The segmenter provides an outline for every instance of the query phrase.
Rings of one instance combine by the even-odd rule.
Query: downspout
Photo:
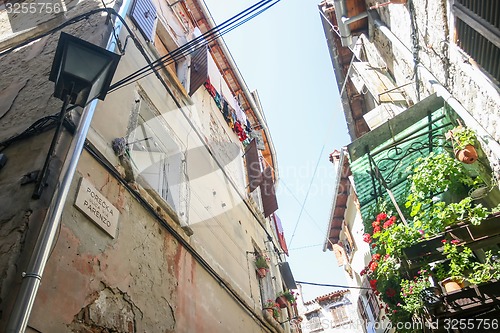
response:
[[[347,81],[347,77],[343,75],[342,69],[340,65],[340,62],[337,48],[336,48],[334,40],[334,27],[330,21],[325,15],[322,9],[321,5],[318,6],[323,27],[327,40],[328,49],[331,57],[337,84],[340,92],[340,97],[343,110],[347,125],[348,133],[352,141],[357,138],[356,133],[355,122],[353,118],[348,96],[347,93],[343,87],[343,83]]]
[[[423,80],[427,80],[433,90],[449,104],[457,114],[476,134],[484,146],[488,148],[494,156],[496,164],[500,162],[500,145],[482,126],[461,104],[458,100],[453,97],[452,95],[425,66],[420,63],[415,67],[420,70]],[[391,42],[394,48],[398,49],[403,55],[409,63],[413,63],[413,54],[392,32],[379,18],[374,18],[374,24]]]
[[[279,179],[278,174],[278,170],[276,157],[276,153],[267,124],[255,102],[253,97],[246,84],[230,52],[227,47],[223,38],[218,38],[216,41],[221,48],[225,54],[228,61],[230,65],[234,70],[233,71],[239,84],[243,91],[247,100],[249,101],[250,105],[253,110],[265,133],[272,158],[273,163],[273,167],[275,174],[275,179]],[[204,1],[200,1],[198,4],[203,14],[206,18],[208,23],[209,28],[214,28],[216,25]]]
[[[342,46],[349,47],[353,43],[352,34],[350,29],[349,24],[353,23],[368,16],[368,12],[364,12],[348,19],[347,14],[348,16],[345,0],[334,0],[335,13],[338,27],[341,39]]]
[[[23,279],[11,314],[7,326],[7,333],[21,333],[25,332],[41,281],[43,273],[56,237],[64,207],[76,169],[97,104],[97,100],[95,98],[83,111],[77,129],[70,146],[69,151],[59,178],[60,184],[56,189],[49,206],[47,213],[31,256],[27,271],[22,274]],[[131,0],[124,0],[118,14],[123,17],[126,17]],[[110,34],[106,48],[108,51],[114,51],[116,44],[113,34]],[[118,35],[123,25],[120,20],[115,20],[115,34]]]

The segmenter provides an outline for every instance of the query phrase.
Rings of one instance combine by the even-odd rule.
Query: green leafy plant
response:
[[[294,305],[296,302],[295,294],[294,292],[289,290],[284,290],[286,291],[279,292],[277,293],[277,297],[284,296],[290,304]]]
[[[439,201],[434,203],[426,209],[418,212],[414,217],[414,221],[413,225],[417,228],[424,230],[427,236],[430,236],[444,231],[445,227],[453,225],[460,221],[469,222],[474,225],[479,225],[488,215],[488,210],[480,204],[474,204],[471,197],[467,197],[458,202],[446,204],[445,202]]]
[[[473,267],[473,259],[474,257],[471,249],[465,246],[459,244],[460,242],[456,240],[453,240],[449,242],[447,240],[443,240],[443,252],[450,261],[449,264],[448,277],[449,277],[458,282],[462,282],[465,278],[467,271],[470,271]]]
[[[255,256],[255,262],[254,260],[255,265],[258,269],[263,268],[268,269],[269,267],[269,263],[270,259],[266,256],[260,253]]]
[[[428,270],[423,270],[419,271],[418,275],[413,280],[409,280],[403,279],[401,282],[401,296],[404,303],[401,307],[405,310],[413,314],[420,314],[423,310],[424,304],[422,299],[420,295],[423,290],[427,288],[431,287],[430,276]]]
[[[279,305],[273,300],[269,299],[264,302],[263,307],[265,309],[272,309],[273,311],[273,316],[276,320],[277,319],[280,317]]]
[[[500,279],[500,261],[498,257],[499,253],[495,255],[492,254],[492,251],[487,251],[485,254],[485,263],[474,262],[472,265],[472,273],[465,279],[472,284],[478,284],[490,281],[494,279]]]
[[[466,127],[459,125],[452,129],[448,132],[448,136],[453,140],[454,144],[454,149],[458,150],[462,150],[468,145],[475,145],[477,139],[474,131]]]
[[[450,189],[455,191],[459,189],[459,185],[463,185],[471,187],[483,182],[479,179],[474,179],[468,174],[466,170],[460,162],[453,158],[447,153],[430,153],[426,158],[417,158],[410,168],[413,168],[413,174],[409,176],[411,182],[410,193],[407,200],[406,207],[412,206],[412,215],[419,211],[422,205],[428,203],[429,197],[449,190]]]

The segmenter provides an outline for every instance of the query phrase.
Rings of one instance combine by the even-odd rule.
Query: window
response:
[[[358,310],[362,318],[367,322],[376,322],[378,319],[380,311],[379,304],[376,296],[372,290],[364,290],[358,299]],[[363,283],[363,287],[369,288],[369,283],[366,278]]]
[[[186,197],[187,193],[187,185],[184,172],[185,160],[179,146],[173,136],[172,132],[164,119],[144,95],[140,93],[140,98],[137,99],[137,111],[131,121],[131,130],[128,137],[128,146],[132,163],[135,171],[139,175],[138,182],[145,188],[156,193],[176,211],[181,221],[186,223],[187,219],[186,215],[187,207]]]
[[[500,2],[497,0],[455,0],[453,4],[453,12],[456,18],[456,44],[471,57],[476,63],[482,67],[483,71],[499,85],[500,79],[500,66],[498,66],[498,60],[500,57]]]
[[[345,305],[341,305],[333,308],[331,308],[331,311],[333,319],[333,325],[335,326],[339,326],[349,321],[350,319]]]
[[[322,331],[323,331],[322,323],[321,322],[320,315],[318,311],[316,311],[305,315],[308,322],[306,326],[311,332]]]

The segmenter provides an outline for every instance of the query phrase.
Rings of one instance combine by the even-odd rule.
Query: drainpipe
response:
[[[349,47],[353,43],[351,30],[350,29],[349,24],[353,23],[368,16],[367,12],[362,13],[350,18],[347,17],[347,10],[345,0],[334,0],[335,13],[340,34],[341,38],[341,42],[343,47]]]
[[[94,99],[82,112],[81,118],[70,146],[68,154],[61,174],[59,187],[55,191],[31,256],[27,271],[22,274],[22,283],[7,325],[7,333],[24,333],[33,307],[38,289],[40,285],[43,272],[49,257],[50,252],[54,244],[62,213],[84,144],[98,100]],[[123,0],[123,3],[118,13],[122,17],[126,16],[131,0]],[[116,44],[113,34],[111,34],[108,41],[106,49],[114,52]],[[118,36],[123,25],[120,20],[116,20],[115,32]]]
[[[216,41],[224,52],[229,63],[232,68],[238,82],[253,110],[266,135],[273,162],[273,169],[275,173],[275,179],[278,179],[278,172],[275,148],[272,142],[268,127],[266,122],[259,108],[256,104],[253,97],[246,84],[235,62],[222,37]],[[198,4],[203,14],[207,19],[208,24],[209,28],[214,28],[216,25],[204,1],[200,1]]]
[[[416,66],[421,71],[419,72],[424,82],[425,79],[432,89],[449,104],[462,120],[466,123],[468,127],[475,131],[477,137],[481,140],[483,145],[489,149],[495,158],[494,164],[500,164],[500,145],[482,126],[461,104],[458,100],[454,98],[450,92],[445,88],[429,70],[420,63]],[[407,48],[379,18],[374,18],[374,24],[391,42],[394,48],[398,49],[410,64],[414,61],[412,52]]]

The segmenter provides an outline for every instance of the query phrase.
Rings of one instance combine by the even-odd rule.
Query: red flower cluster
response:
[[[369,268],[373,273],[377,268],[378,266],[378,262],[374,261],[372,261],[371,263],[370,261]]]
[[[373,279],[369,281],[370,285],[370,286],[373,290],[377,290],[376,289],[377,280],[375,279]]]
[[[376,261],[380,260],[381,256],[379,253],[374,254],[372,256],[372,260]]]
[[[366,232],[363,236],[363,241],[367,243],[370,243],[372,239],[371,240],[371,235],[367,233]]]

